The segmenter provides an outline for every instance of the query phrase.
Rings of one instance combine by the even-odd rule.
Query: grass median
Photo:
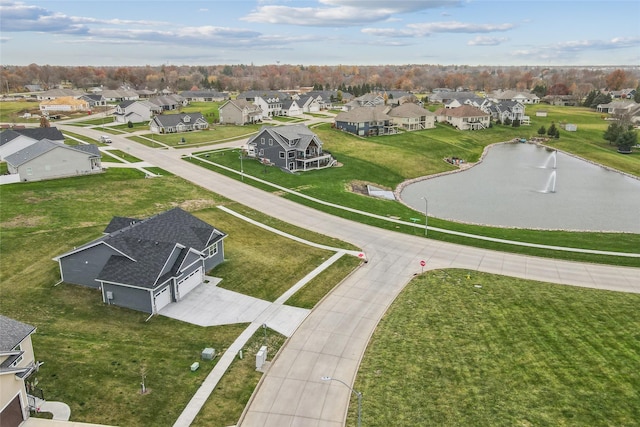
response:
[[[374,333],[360,367],[354,388],[363,393],[363,426],[407,425],[434,426],[452,425],[497,426],[531,425],[584,426],[635,425],[640,416],[640,342],[636,333],[640,325],[640,316],[636,308],[640,303],[640,295],[571,287],[458,270],[431,271],[414,279],[394,302]],[[356,426],[356,400],[352,398],[347,426]]]

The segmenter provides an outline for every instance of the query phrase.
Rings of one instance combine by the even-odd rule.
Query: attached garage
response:
[[[19,395],[16,395],[15,398],[8,403],[7,406],[0,411],[0,423],[2,427],[16,427],[20,425],[23,421],[23,414]]]
[[[159,311],[171,302],[171,295],[170,286],[166,286],[164,289],[159,292],[154,296],[154,300],[156,309],[156,312]]]
[[[203,271],[202,266],[178,282],[178,300],[183,298],[196,287],[203,282]]]

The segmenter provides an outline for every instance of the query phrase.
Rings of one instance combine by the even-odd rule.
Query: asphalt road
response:
[[[257,388],[238,425],[243,427],[326,426],[343,426],[346,417],[351,391],[338,381],[322,381],[320,377],[329,376],[352,385],[369,339],[379,320],[396,296],[413,276],[421,271],[420,260],[426,260],[426,269],[459,268],[569,285],[636,293],[640,293],[640,269],[572,262],[517,255],[456,245],[388,231],[325,214],[223,176],[194,166],[178,159],[185,150],[155,150],[114,135],[114,146],[207,189],[284,221],[358,245],[366,254],[369,262],[357,270],[321,302],[286,343]],[[100,132],[73,127],[72,131],[97,138]]]

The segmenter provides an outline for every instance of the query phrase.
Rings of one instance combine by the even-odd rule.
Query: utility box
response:
[[[262,346],[258,352],[256,354],[256,370],[260,370],[264,364],[267,358],[267,346]]]
[[[199,363],[197,362],[195,362],[191,365],[190,369],[193,373],[194,372],[199,369]]]
[[[215,356],[216,353],[214,348],[205,348],[202,352],[201,354],[201,358],[204,360],[212,360]]]

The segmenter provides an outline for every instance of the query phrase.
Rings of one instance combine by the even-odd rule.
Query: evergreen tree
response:
[[[609,141],[610,144],[616,144],[619,137],[627,130],[624,125],[619,122],[612,122],[608,127],[603,136],[605,140]]]
[[[553,121],[550,127],[549,127],[547,131],[547,135],[550,137],[555,137],[557,130],[557,129],[554,122]]]
[[[514,119],[512,123],[512,127],[520,127],[520,123],[521,124],[519,119]]]
[[[630,152],[633,146],[637,145],[638,141],[636,132],[632,130],[626,130],[619,135],[615,141],[615,142],[618,147],[619,151]]]
[[[593,103],[593,102],[596,97],[598,93],[596,90],[591,90],[585,99],[583,103],[583,106],[587,107],[591,107]]]
[[[600,104],[607,104],[611,102],[612,101],[612,97],[608,94],[599,93],[593,100],[591,104],[591,108],[595,108]]]
[[[560,137],[560,130],[558,129],[556,129],[554,136],[554,138],[559,139]]]
[[[547,131],[545,127],[543,126],[541,126],[538,130],[538,132],[537,130],[538,135],[542,136],[546,134]]]

